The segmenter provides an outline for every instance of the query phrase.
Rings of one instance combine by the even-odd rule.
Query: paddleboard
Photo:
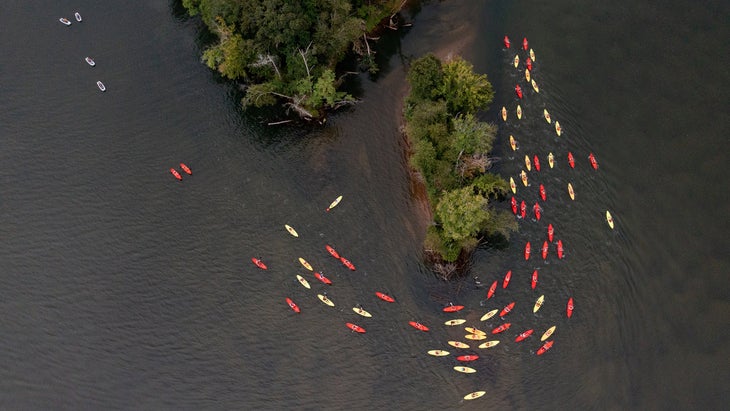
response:
[[[507,112],[506,107],[503,106],[501,110],[501,116],[504,122],[505,121],[506,123],[507,117]]]
[[[456,348],[467,349],[469,349],[469,345],[466,344],[462,342],[451,340],[453,341],[448,341],[448,344]]]
[[[525,165],[528,171],[531,171],[531,161],[528,155],[525,155]]]
[[[568,183],[568,192],[571,199],[572,200],[576,199],[575,198],[575,193],[573,187],[571,183]]]
[[[303,266],[310,271],[313,271],[313,269],[311,265],[305,260],[303,258],[299,257],[299,261],[302,265]]]
[[[532,48],[529,50],[529,54],[532,61],[536,61],[535,54]]]
[[[545,120],[549,123],[551,123],[551,118],[549,113],[546,108],[545,110],[544,108],[544,112],[543,112]]]
[[[522,110],[520,105],[517,105],[516,111],[518,119],[521,119],[522,117]]]
[[[509,139],[510,145],[513,151],[516,151],[517,147],[517,142],[515,138],[511,135],[510,135]]]
[[[533,329],[529,329],[520,334],[516,337],[515,342],[519,342],[522,341],[527,338],[532,334],[534,330]]]
[[[352,310],[356,313],[362,316],[369,318],[373,316],[367,311],[359,307],[353,307]]]
[[[486,335],[486,332],[483,331],[475,328],[473,327],[465,327],[465,329],[468,333],[473,334],[479,334]]]
[[[541,337],[541,341],[545,341],[547,339],[553,334],[556,329],[556,325],[552,326],[545,331]]]
[[[297,232],[294,228],[290,226],[285,224],[285,227],[288,232],[293,236],[295,237],[299,237],[298,233]]]
[[[306,288],[309,289],[311,288],[309,282],[300,275],[297,274],[296,276],[300,284]]]
[[[539,88],[537,84],[533,78],[530,82],[535,92],[539,93]]]
[[[501,342],[498,340],[493,340],[482,343],[478,347],[478,348],[485,349],[493,347],[499,344]]]
[[[476,391],[463,396],[464,400],[471,400],[479,398],[486,394],[486,391]]]
[[[562,132],[562,128],[557,120],[555,123],[555,129],[558,136],[561,136]]]
[[[331,307],[334,307],[334,303],[327,297],[321,294],[319,294],[317,295],[320,300],[321,301],[325,304]]]
[[[330,210],[338,205],[342,199],[342,197],[344,196],[340,195],[329,205],[325,211],[330,211]]]
[[[454,366],[453,369],[459,372],[466,373],[474,373],[477,371],[474,369],[469,367],[463,366]]]
[[[519,64],[519,55],[515,55],[514,59],[513,60],[514,67],[517,68]]]
[[[543,354],[551,348],[554,342],[555,341],[548,341],[537,351],[537,355],[541,355]]]
[[[381,299],[385,301],[390,303],[394,303],[395,302],[394,298],[393,298],[390,296],[381,292],[376,292],[375,294]]]
[[[444,323],[445,325],[450,326],[460,325],[466,322],[466,320],[464,319],[451,319],[453,320],[449,320]]]
[[[530,70],[527,67],[525,70],[525,78],[527,82],[530,82],[531,80]]]
[[[549,167],[552,169],[554,166],[554,157],[552,153],[550,152],[548,155],[548,159]]]
[[[300,313],[300,309],[291,299],[287,297],[286,300],[286,301],[288,305],[294,312],[299,313]]]
[[[497,314],[499,310],[498,309],[494,309],[484,314],[480,319],[480,321],[485,321]]]
[[[465,335],[465,338],[469,340],[481,340],[486,339],[486,335],[480,334],[467,334],[469,335]]]
[[[523,170],[521,170],[520,177],[524,186],[526,187],[528,185],[528,181],[526,172]]]
[[[606,219],[610,228],[613,229],[614,227],[614,222],[611,214],[607,209],[606,214]]]
[[[516,194],[516,185],[514,180],[513,177],[510,177],[510,187],[512,191],[512,192]]]
[[[366,332],[365,329],[360,326],[357,325],[352,323],[346,323],[345,325],[350,329],[355,332],[361,333],[365,333]]]
[[[439,357],[444,356],[448,356],[450,353],[448,351],[440,350],[431,350],[427,352],[430,355]]]

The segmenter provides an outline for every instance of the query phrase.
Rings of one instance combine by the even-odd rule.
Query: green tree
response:
[[[488,80],[486,75],[474,73],[472,65],[458,56],[451,61],[443,65],[443,80],[440,90],[446,101],[450,113],[474,114],[479,110],[486,110],[493,99],[493,91],[491,83]]]
[[[440,95],[440,90],[443,83],[444,75],[442,68],[441,61],[432,54],[428,54],[413,61],[408,71],[407,79],[411,87],[410,97],[416,100],[436,100]]]
[[[436,211],[435,216],[440,223],[445,237],[456,242],[461,242],[476,235],[482,228],[485,222],[489,220],[489,213],[487,209],[487,200],[482,196],[474,193],[472,187],[468,186],[449,191],[442,195],[436,207]]]

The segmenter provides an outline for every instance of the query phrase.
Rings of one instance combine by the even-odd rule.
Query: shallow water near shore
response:
[[[132,8],[125,2],[82,2],[72,6],[37,0],[4,7],[7,23],[0,28],[3,42],[0,172],[0,329],[4,366],[0,368],[0,406],[9,409],[163,409],[178,408],[249,409],[485,409],[720,409],[727,397],[728,319],[727,178],[721,171],[721,157],[728,152],[727,85],[728,6],[717,1],[702,6],[676,0],[657,9],[648,2],[551,2],[453,1],[426,3],[413,18],[414,26],[397,38],[383,39],[392,55],[375,81],[361,75],[362,102],[329,118],[327,127],[267,127],[263,118],[240,112],[234,87],[221,81],[200,62],[199,23],[181,17],[168,1],[144,1]],[[475,289],[471,280],[445,285],[421,264],[421,206],[413,197],[398,126],[406,61],[430,51],[442,56],[459,53],[492,80],[498,97],[483,118],[500,124],[496,172],[515,177],[529,212],[507,250],[479,249],[471,270],[486,286],[513,270],[511,286],[483,304],[486,288]],[[450,348],[446,340],[463,340],[464,329],[441,324],[457,316],[486,331],[508,320],[513,326],[497,347],[478,351],[477,374],[457,374],[454,357],[432,358],[425,351]],[[509,64],[516,50],[501,47],[506,33],[516,48],[525,35],[537,55],[533,74],[541,93],[526,89],[523,120],[514,119],[516,81],[525,86],[523,74]],[[542,260],[537,254],[549,222],[565,245],[567,258]],[[553,349],[538,358],[539,336],[514,344],[514,336],[531,327],[538,334],[556,324]],[[539,155],[543,171],[529,173],[530,187],[522,187],[517,177],[527,156]],[[549,191],[541,221],[529,219],[540,182]],[[517,305],[505,320],[477,321],[488,310],[513,302]],[[328,289],[298,264],[302,256],[335,283]],[[178,183],[167,170],[183,160],[194,171]],[[353,273],[326,253],[328,243],[358,267]],[[545,107],[566,131],[559,138],[541,117]],[[458,316],[440,312],[449,301],[467,306]],[[85,19],[66,28],[57,18],[72,18],[75,6]],[[565,303],[572,295],[577,305],[572,319],[565,318]],[[359,318],[350,308],[359,302],[374,318]],[[363,336],[350,332],[344,322],[355,322],[368,330]],[[315,297],[325,289],[336,307],[326,307]],[[488,394],[470,403],[461,397],[478,389]],[[541,276],[536,290],[529,289],[530,274],[537,268]],[[375,290],[395,296],[395,305],[377,300]],[[407,325],[412,319],[432,328],[425,334]],[[504,125],[496,112],[505,104],[511,120]],[[531,305],[543,293],[546,304],[534,315]],[[297,316],[285,304],[289,296],[303,309]],[[341,193],[343,202],[328,213],[323,209]],[[521,142],[515,154],[506,140],[511,133]],[[524,242],[532,241],[532,259],[522,258]],[[270,269],[258,270],[249,258],[261,257]],[[306,276],[314,290],[299,286],[295,274]],[[547,169],[547,151],[556,154],[556,169]],[[610,231],[603,215],[609,209],[617,226]],[[590,151],[599,159],[598,171],[587,164]],[[575,170],[565,164],[568,150],[576,156]],[[301,237],[289,237],[283,224],[293,225]],[[576,188],[576,201],[567,198],[567,182]],[[88,54],[98,63],[92,69],[83,60]],[[108,87],[104,94],[95,87],[97,79]]]

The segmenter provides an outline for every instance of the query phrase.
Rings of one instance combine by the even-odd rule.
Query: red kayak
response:
[[[543,201],[546,201],[546,192],[545,188],[543,184],[540,184],[539,189],[540,196]]]
[[[521,87],[518,85],[515,86],[515,91],[518,97],[518,98],[522,99],[523,97],[523,93]]]
[[[537,202],[536,202],[533,207],[536,219],[539,221],[541,217],[541,208]]]
[[[526,60],[526,65],[528,70],[531,71],[532,71],[532,62],[531,58],[528,57]]]
[[[180,163],[180,167],[186,174],[191,175],[192,175],[192,172],[190,168],[185,164],[184,163]]]
[[[526,204],[524,200],[523,200],[520,205],[520,215],[523,220],[526,216]]]
[[[346,323],[346,326],[350,329],[355,332],[361,333],[365,333],[366,332],[365,329],[355,324],[351,323]]]
[[[388,295],[381,292],[375,292],[376,296],[385,301],[390,303],[394,303],[395,302],[394,298],[393,298]]]
[[[517,215],[517,202],[514,196],[512,196],[511,201],[511,208],[513,212],[513,214]]]
[[[286,300],[287,303],[292,310],[297,313],[300,313],[300,309],[291,299],[287,297]]]
[[[266,270],[267,268],[267,266],[259,259],[255,258],[251,258],[252,261],[255,265],[261,269]]]
[[[445,312],[456,312],[461,310],[465,307],[462,305],[453,305],[453,304],[443,308],[444,313]]]
[[[558,258],[561,259],[563,258],[563,252],[564,252],[562,240],[558,240],[557,245],[557,250]]]
[[[589,156],[589,160],[592,167],[596,170],[598,169],[598,164],[596,159],[593,153],[590,153]]]
[[[529,241],[528,241],[525,246],[524,255],[525,260],[529,260],[530,256],[530,252],[531,246]]]
[[[572,315],[574,308],[574,304],[573,299],[574,298],[570,297],[567,304],[566,313],[567,317],[571,319]]]
[[[510,281],[512,273],[510,269],[506,274],[503,281],[503,289],[506,289]]]
[[[527,338],[532,334],[534,330],[532,329],[530,329],[520,334],[516,337],[515,342],[519,342],[522,341]]]
[[[409,324],[418,330],[426,332],[429,331],[429,328],[424,325],[419,323],[420,322],[413,321],[409,321]]]
[[[552,340],[547,342],[537,351],[537,355],[541,355],[543,354],[551,348],[554,342],[554,340]]]
[[[502,311],[499,313],[500,317],[503,317],[511,311],[515,305],[515,302],[511,302],[511,303],[504,307]]]
[[[332,285],[332,281],[320,273],[319,272],[315,272],[314,275],[317,279],[324,283],[328,285]]]
[[[547,257],[549,245],[548,247],[548,241],[544,241],[542,248],[542,258],[545,260]]]
[[[498,283],[499,282],[495,280],[491,286],[487,294],[487,299],[490,299],[494,294]]]
[[[464,355],[456,357],[456,358],[458,361],[467,362],[474,361],[478,359],[480,357],[477,355],[471,354],[473,355]]]
[[[340,261],[348,268],[353,271],[355,270],[355,266],[348,260],[343,257],[340,257]]]
[[[538,171],[539,173],[540,169],[540,163],[537,155],[534,155],[533,162],[533,164],[537,172]]]
[[[507,330],[511,327],[511,323],[506,323],[497,327],[492,330],[492,334],[497,334],[503,332]]]
[[[182,176],[173,168],[171,168],[170,171],[173,176],[177,179],[181,181],[182,181]]]
[[[335,249],[328,245],[325,246],[326,250],[335,258],[338,259],[342,258],[340,256]]]
[[[505,35],[503,39],[504,44],[505,48],[510,48],[510,46],[511,44],[509,39],[508,36]]]
[[[575,166],[575,160],[573,154],[570,152],[568,152],[568,162],[571,168],[574,168]]]
[[[523,38],[523,44],[522,42],[523,48],[526,52],[528,49],[528,41],[525,36],[525,38]]]
[[[548,238],[549,242],[553,242],[554,234],[554,229],[551,223],[548,226]]]

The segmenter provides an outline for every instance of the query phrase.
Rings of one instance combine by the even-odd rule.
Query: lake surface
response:
[[[722,409],[728,397],[728,323],[730,304],[728,242],[728,179],[721,165],[728,151],[728,4],[722,1],[617,2],[459,1],[431,2],[405,15],[415,24],[407,31],[383,37],[379,45],[382,70],[375,79],[363,74],[354,86],[362,102],[329,118],[326,127],[266,126],[267,116],[239,111],[237,87],[221,81],[199,61],[204,37],[198,20],[186,18],[174,1],[70,3],[35,0],[3,4],[0,118],[0,362],[0,409],[461,409]],[[519,183],[517,198],[528,203],[528,215],[506,249],[485,246],[475,254],[470,277],[455,283],[440,282],[421,262],[422,206],[414,197],[399,129],[406,62],[427,52],[460,54],[491,79],[498,96],[484,119],[500,125],[495,171]],[[488,332],[505,321],[513,324],[495,348],[467,350],[483,357],[471,364],[477,374],[453,372],[454,356],[438,358],[425,355],[430,348],[459,352],[445,341],[464,340],[464,329],[441,324],[457,316]],[[537,55],[532,75],[541,88],[538,94],[525,85],[523,62],[519,70],[510,65],[524,36]],[[547,261],[537,255],[550,222],[565,245],[565,259],[557,260],[553,244]],[[485,302],[485,288],[475,289],[471,275],[487,285],[513,271],[510,285]],[[518,182],[526,155],[539,157],[543,170],[528,172],[530,187]],[[536,357],[540,333],[556,324],[553,349]],[[531,217],[539,183],[549,192],[540,222]],[[335,283],[327,288],[298,264],[302,256]],[[510,315],[480,323],[481,314],[516,301]],[[358,268],[350,272],[324,250],[329,243]],[[168,172],[182,161],[194,170],[179,183]],[[560,138],[542,118],[543,107],[564,127]],[[85,19],[66,28],[57,19],[78,10]],[[467,306],[458,316],[440,311],[449,301]],[[326,289],[336,307],[325,307],[315,296]],[[374,316],[365,320],[350,309],[360,303]],[[470,403],[461,397],[479,389],[488,394]],[[377,300],[375,290],[395,296],[395,305]],[[530,328],[537,334],[518,344],[513,337]],[[536,297],[545,294],[545,305],[534,315],[531,309]],[[345,322],[362,324],[367,334],[350,333]],[[566,319],[565,308],[568,297],[575,300],[575,315]],[[413,319],[432,328],[425,334],[407,325]],[[289,296],[303,309],[297,316],[285,304]],[[258,270],[249,258],[262,257],[270,269]],[[506,124],[496,114],[503,104],[511,111]],[[610,209],[617,225],[610,230],[603,215]],[[586,158],[592,151],[601,166],[593,171]],[[297,284],[296,273],[309,279],[311,291]],[[521,143],[517,153],[508,148],[509,134]],[[522,257],[526,241],[534,247],[530,261]],[[532,271],[540,271],[536,290],[529,288]],[[341,204],[327,213],[324,208],[340,194]],[[283,224],[295,226],[301,237],[288,236]],[[526,97],[517,101],[514,84],[522,84]],[[556,168],[547,167],[547,152],[555,153]],[[513,116],[517,103],[525,110],[522,121]],[[576,168],[567,167],[567,152],[575,154]],[[501,46],[505,33],[513,40],[511,50]],[[575,186],[576,200],[568,199],[567,184]],[[83,57],[92,56],[98,65],[89,68]],[[106,83],[105,94],[96,89],[97,79]]]

